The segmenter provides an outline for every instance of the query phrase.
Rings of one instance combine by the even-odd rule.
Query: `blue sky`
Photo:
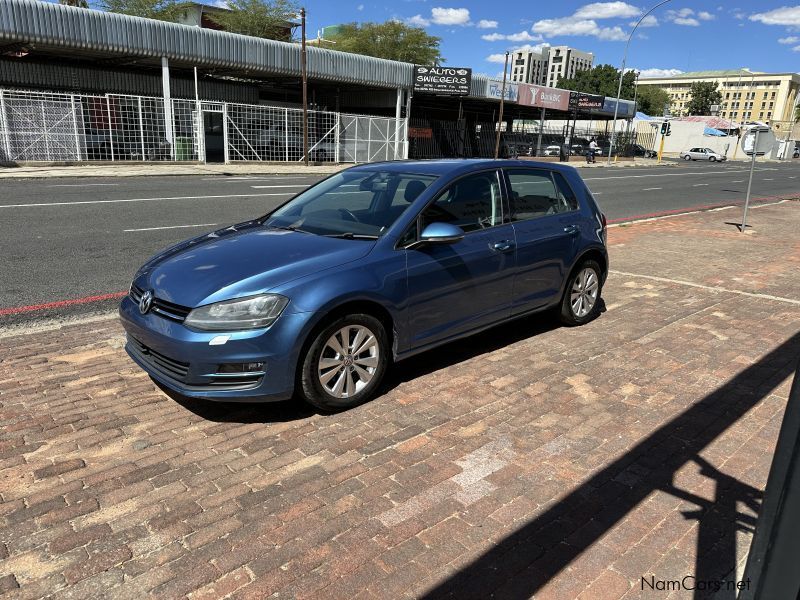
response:
[[[538,0],[493,2],[485,0],[396,0],[392,2],[368,0],[306,0],[310,38],[322,26],[354,21],[383,21],[393,18],[424,27],[431,34],[442,38],[442,52],[449,66],[469,66],[476,72],[498,75],[502,73],[503,52],[524,46],[565,44],[595,54],[595,64],[620,64],[627,36],[642,12],[657,2],[652,0],[645,4],[634,2],[588,2]],[[787,5],[785,0],[758,0],[754,2],[692,0],[673,0],[657,10],[640,25],[631,43],[628,66],[655,75],[663,71],[689,71],[746,67],[753,70],[775,72],[794,72],[800,70],[800,5]]]

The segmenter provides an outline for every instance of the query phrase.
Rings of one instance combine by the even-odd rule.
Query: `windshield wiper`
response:
[[[372,240],[376,240],[380,237],[376,235],[357,234],[350,232],[343,232],[345,233],[333,234],[329,234],[324,237],[347,239],[355,239]]]
[[[275,229],[289,231],[305,233],[309,234],[313,234],[312,232],[290,225],[285,226],[277,225],[266,225],[267,227]]]

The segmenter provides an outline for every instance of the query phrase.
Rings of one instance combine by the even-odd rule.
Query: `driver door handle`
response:
[[[579,233],[579,229],[577,225],[569,225],[564,227],[563,231],[566,233],[570,235],[575,235]]]
[[[508,240],[504,240],[493,243],[491,246],[492,249],[499,252],[505,252],[509,251],[513,249],[515,245],[512,241]]]

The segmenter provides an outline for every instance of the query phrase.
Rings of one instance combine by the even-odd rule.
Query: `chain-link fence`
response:
[[[166,160],[222,162],[243,161],[271,161],[294,162],[303,160],[303,113],[300,109],[269,106],[174,99],[165,107],[163,98],[112,94],[97,96],[0,90],[0,162],[34,161],[143,161]],[[368,162],[407,158],[407,128],[405,119],[342,114],[333,112],[310,110],[308,114],[308,143],[310,160],[324,162]]]

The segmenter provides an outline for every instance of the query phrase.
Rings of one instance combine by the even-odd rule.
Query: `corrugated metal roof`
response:
[[[0,0],[0,40],[36,44],[109,54],[158,58],[164,56],[171,60],[203,67],[228,68],[269,75],[300,76],[300,45],[251,37],[142,18],[31,0]],[[412,64],[317,48],[308,47],[308,73],[311,78],[391,88],[412,86]]]

